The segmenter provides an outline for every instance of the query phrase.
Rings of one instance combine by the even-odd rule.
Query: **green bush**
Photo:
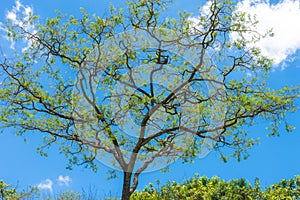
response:
[[[0,200],[13,200],[26,199],[30,199],[34,197],[34,196],[38,196],[38,189],[33,187],[30,187],[28,191],[17,191],[17,189],[13,187],[9,184],[5,183],[4,181],[0,180]]]
[[[197,174],[196,176],[182,183],[170,182],[163,186],[158,186],[156,187],[151,183],[143,190],[134,192],[130,199],[133,200],[289,200],[300,199],[300,176],[296,176],[290,180],[282,179],[279,183],[273,184],[263,190],[257,178],[253,186],[244,178],[226,181],[216,177],[209,178],[204,176],[200,178]],[[0,180],[0,200],[38,199],[39,195],[37,188],[32,188],[27,192],[20,192],[16,189]],[[97,200],[102,198],[96,198],[97,194],[81,194],[70,190],[59,194],[54,198],[45,198],[48,200]],[[116,200],[117,198],[109,198]],[[157,184],[159,185],[159,180]]]
[[[258,179],[254,180],[256,181],[253,187],[249,182],[242,178],[237,180],[224,181],[217,177],[208,178],[206,177],[198,177],[197,175],[193,178],[186,181],[181,184],[174,182],[170,182],[164,186],[159,187],[157,189],[153,187],[153,184],[149,184],[143,191],[136,192],[132,195],[131,200],[178,200],[182,199],[187,200],[263,200],[300,199],[300,176],[296,176],[294,179],[286,180],[281,180],[280,183],[271,185],[264,190],[261,189],[260,184]]]

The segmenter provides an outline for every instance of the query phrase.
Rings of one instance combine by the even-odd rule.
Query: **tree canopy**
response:
[[[1,122],[3,128],[14,127],[18,135],[30,136],[33,131],[44,136],[45,142],[38,150],[41,154],[46,155],[45,148],[52,144],[58,144],[71,165],[83,165],[97,171],[97,159],[116,170],[122,170],[124,174],[122,198],[127,200],[138,186],[138,177],[142,172],[160,169],[179,158],[185,162],[192,161],[198,156],[205,156],[210,150],[217,150],[225,162],[231,155],[239,160],[247,157],[247,150],[255,144],[256,140],[247,134],[247,130],[243,128],[261,120],[270,121],[270,135],[279,135],[278,128],[281,122],[285,122],[286,113],[295,111],[294,101],[299,95],[298,87],[285,87],[276,90],[268,87],[267,82],[272,65],[272,61],[261,54],[254,43],[263,37],[269,37],[273,33],[258,33],[255,28],[258,22],[249,14],[236,11],[233,1],[213,0],[208,3],[208,7],[199,9],[199,16],[192,18],[191,14],[182,11],[176,18],[166,18],[161,14],[167,11],[172,2],[166,0],[126,1],[127,8],[112,8],[105,16],[90,15],[81,8],[82,16],[78,18],[57,12],[57,17],[40,22],[37,16],[19,17],[19,23],[8,21],[6,25],[7,35],[17,45],[13,55],[2,54],[0,59],[1,73]],[[225,147],[230,147],[231,152],[225,154],[221,151]],[[293,128],[286,123],[287,131]]]

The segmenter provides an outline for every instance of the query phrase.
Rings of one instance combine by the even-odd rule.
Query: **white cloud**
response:
[[[24,9],[26,15],[29,16],[30,16],[31,13],[32,15],[33,9],[30,7],[28,6],[27,5]]]
[[[193,29],[200,30],[201,31],[201,27],[198,26],[198,24],[200,20],[200,16],[209,16],[210,13],[212,13],[210,12],[210,7],[211,7],[212,1],[207,1],[201,8],[199,11],[200,12],[200,16],[193,16],[193,17],[190,17],[188,19],[189,22],[191,22],[191,24]],[[193,31],[193,30],[192,30]]]
[[[15,1],[16,5],[16,10],[19,11],[20,9],[21,6],[22,8],[22,5],[19,0],[17,0]]]
[[[210,9],[212,5],[212,1],[207,1],[201,8],[200,13],[201,11],[201,14],[207,15],[211,14],[211,10]]]
[[[300,23],[298,22],[300,19],[300,0],[283,0],[275,4],[271,4],[269,0],[241,0],[237,5],[237,11],[245,12],[257,17],[256,18],[259,22],[256,28],[256,31],[262,34],[268,33],[266,32],[272,29],[275,37],[267,37],[262,39],[251,46],[256,46],[260,48],[262,55],[266,56],[274,60],[274,65],[277,66],[285,67],[286,63],[284,62],[291,62],[297,50],[300,49]],[[207,16],[210,12],[209,8],[212,1],[207,1],[202,7],[200,11],[201,16]],[[197,25],[200,19],[200,16],[196,16],[188,18],[194,29],[201,29]],[[238,33],[231,33],[229,37],[233,40],[239,39]],[[250,33],[244,33],[243,36],[247,39],[251,39],[253,35]]]
[[[11,10],[7,11],[6,15],[6,19],[9,20],[12,25],[17,25],[21,27],[26,31],[34,34],[36,33],[35,26],[29,23],[29,21],[28,21],[30,17],[33,13],[33,8],[29,6],[25,5],[24,5],[18,0],[15,1],[15,6],[12,7]],[[3,37],[10,42],[10,47],[11,49],[15,49],[15,42],[12,38],[7,36],[8,32],[7,28],[5,27],[4,23],[0,22],[0,31],[4,32],[4,36]],[[23,42],[23,46],[22,51],[26,51],[30,46],[32,43],[32,41],[28,39],[24,39]]]
[[[69,186],[70,182],[71,182],[71,178],[68,176],[64,176],[60,175],[57,180],[58,184],[58,185],[63,186]]]
[[[42,190],[48,190],[52,193],[53,192],[53,188],[52,187],[53,183],[52,180],[48,179],[45,180],[40,183],[39,183],[37,187]]]
[[[257,30],[261,33],[265,33],[268,29],[273,29],[274,37],[264,38],[255,44],[257,47],[261,48],[262,54],[270,58],[274,59],[274,64],[278,66],[280,64],[284,65],[285,61],[289,61],[291,59],[290,56],[293,56],[300,47],[300,25],[299,21],[300,17],[300,0],[284,0],[276,4],[270,4],[269,0],[242,0],[238,5],[238,10],[249,13],[256,16],[256,17],[259,22],[257,26]],[[236,38],[236,35],[231,35],[232,38]]]
[[[8,19],[13,21],[13,22],[17,20],[17,17],[15,12],[9,11],[8,10],[6,17]]]

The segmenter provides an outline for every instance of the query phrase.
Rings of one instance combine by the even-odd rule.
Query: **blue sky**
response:
[[[217,152],[212,152],[202,159],[197,159],[194,164],[181,164],[180,162],[171,164],[169,173],[153,172],[142,174],[140,180],[139,189],[143,189],[145,185],[158,179],[163,183],[174,180],[180,182],[191,177],[196,173],[210,177],[217,176],[227,180],[243,177],[253,182],[256,177],[260,178],[263,187],[276,182],[283,178],[291,178],[300,173],[300,160],[299,156],[300,148],[300,110],[287,116],[289,120],[297,129],[291,133],[286,133],[283,129],[281,137],[270,138],[265,136],[267,132],[264,127],[268,124],[264,122],[254,127],[249,127],[249,134],[261,138],[259,145],[254,147],[250,152],[250,156],[246,161],[237,162],[232,158],[227,164],[221,161]],[[63,155],[58,154],[57,147],[51,147],[48,152],[49,157],[42,157],[36,153],[36,148],[42,141],[38,135],[27,138],[27,144],[23,143],[23,138],[15,136],[13,130],[7,130],[0,135],[0,179],[24,189],[27,185],[38,186],[46,193],[61,191],[72,189],[78,191],[92,187],[96,190],[100,196],[115,196],[120,195],[122,178],[106,181],[106,171],[110,169],[99,162],[99,171],[95,173],[81,167],[76,167],[71,171],[65,169],[66,161]],[[272,87],[276,88],[286,84],[293,85],[300,85],[300,26],[298,22],[300,18],[300,0],[271,1],[258,1],[244,0],[239,3],[239,8],[256,14],[261,23],[258,29],[263,30],[273,27],[275,38],[268,40],[264,40],[258,44],[261,48],[263,53],[275,60],[274,69],[271,74],[268,84]],[[99,1],[69,0],[62,1],[44,0],[25,0],[21,1],[5,1],[1,3],[0,12],[0,21],[4,22],[6,18],[12,17],[16,10],[16,5],[20,5],[20,11],[31,9],[37,15],[41,16],[40,21],[46,20],[44,18],[55,16],[54,10],[59,9],[64,13],[78,15],[80,7],[84,7],[87,12],[104,15],[108,8],[110,1],[106,0]],[[176,0],[170,11],[169,15],[174,15],[179,9],[194,12],[194,17],[197,17],[197,5],[205,3],[202,1],[192,0],[188,2]],[[8,43],[3,36],[0,36],[0,46]],[[112,1],[114,5],[121,5],[121,1]],[[0,23],[0,35],[4,34]]]

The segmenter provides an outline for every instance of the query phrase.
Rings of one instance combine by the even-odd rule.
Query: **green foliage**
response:
[[[49,197],[44,200],[80,200],[84,199],[84,196],[82,194],[74,192],[75,191],[69,190],[67,190],[69,191],[61,192],[56,196],[58,197],[51,198],[53,197]],[[91,199],[86,199],[89,200],[93,200]]]
[[[281,180],[280,183],[271,185],[264,190],[261,189],[258,178],[257,178],[253,187],[249,182],[242,178],[241,179],[225,181],[217,177],[208,178],[206,177],[199,177],[197,176],[193,178],[188,180],[181,183],[172,182],[158,188],[154,188],[153,184],[151,184],[142,191],[133,193],[130,200],[158,200],[156,199],[165,200],[175,199],[198,200],[265,200],[292,199],[296,199],[300,198],[300,187],[299,176],[297,176],[293,179],[287,180]]]
[[[286,113],[296,111],[295,101],[299,96],[299,87],[285,87],[274,90],[266,84],[273,61],[260,54],[260,50],[252,45],[260,39],[272,35],[271,32],[261,33],[256,32],[257,19],[249,14],[235,11],[234,1],[220,0],[213,0],[207,12],[201,13],[198,20],[192,21],[190,13],[180,12],[178,17],[166,18],[161,14],[166,12],[172,0],[128,0],[125,8],[110,7],[109,12],[104,16],[91,15],[81,8],[82,15],[78,18],[57,12],[57,16],[40,22],[37,16],[19,17],[20,23],[6,22],[6,28],[10,41],[14,41],[16,48],[12,56],[1,55],[0,60],[1,77],[0,100],[0,114],[1,128],[15,128],[17,135],[24,135],[29,137],[32,132],[40,133],[44,138],[44,144],[37,148],[40,154],[46,156],[45,150],[52,144],[60,145],[60,152],[64,153],[71,169],[73,165],[82,165],[96,171],[98,167],[95,160],[99,159],[115,169],[119,169],[129,176],[123,181],[126,188],[124,199],[128,199],[130,195],[137,187],[139,175],[146,170],[156,166],[155,162],[162,162],[164,166],[178,159],[189,162],[211,150],[219,150],[222,159],[227,162],[229,157],[234,157],[240,160],[248,157],[247,150],[258,142],[244,128],[264,119],[270,123],[269,130],[271,135],[279,135],[279,127],[283,121],[288,132],[294,129],[285,120]],[[238,36],[236,40],[229,40],[232,33]],[[225,147],[229,147],[225,156],[221,149]],[[251,32],[252,37],[243,37]],[[114,173],[109,173],[110,177],[116,177]],[[133,176],[134,183],[130,184]],[[24,40],[27,45],[24,49]]]
[[[280,183],[273,184],[263,189],[261,187],[258,179],[256,179],[253,186],[246,180],[242,178],[239,179],[226,181],[216,177],[209,178],[204,176],[200,178],[198,175],[182,183],[170,182],[163,186],[156,187],[151,183],[142,191],[137,191],[132,194],[130,200],[168,200],[172,199],[177,200],[183,199],[190,200],[267,200],[290,199],[292,200],[300,198],[300,175],[288,180],[284,179],[279,182]],[[37,189],[33,188],[28,192],[19,192],[14,188],[0,180],[0,200],[12,200],[35,199],[40,197]],[[97,194],[90,194],[80,193],[69,190],[70,191],[61,192],[53,197],[43,198],[46,200],[98,200]],[[105,199],[109,200],[116,200],[120,198],[109,197]],[[157,181],[157,185],[159,185],[159,181]]]
[[[17,191],[17,189],[13,187],[9,184],[6,183],[1,180],[0,181],[0,199],[3,200],[17,200],[26,199],[30,199],[34,197],[38,197],[39,193],[38,194],[38,189],[33,187],[30,187],[28,191]]]

